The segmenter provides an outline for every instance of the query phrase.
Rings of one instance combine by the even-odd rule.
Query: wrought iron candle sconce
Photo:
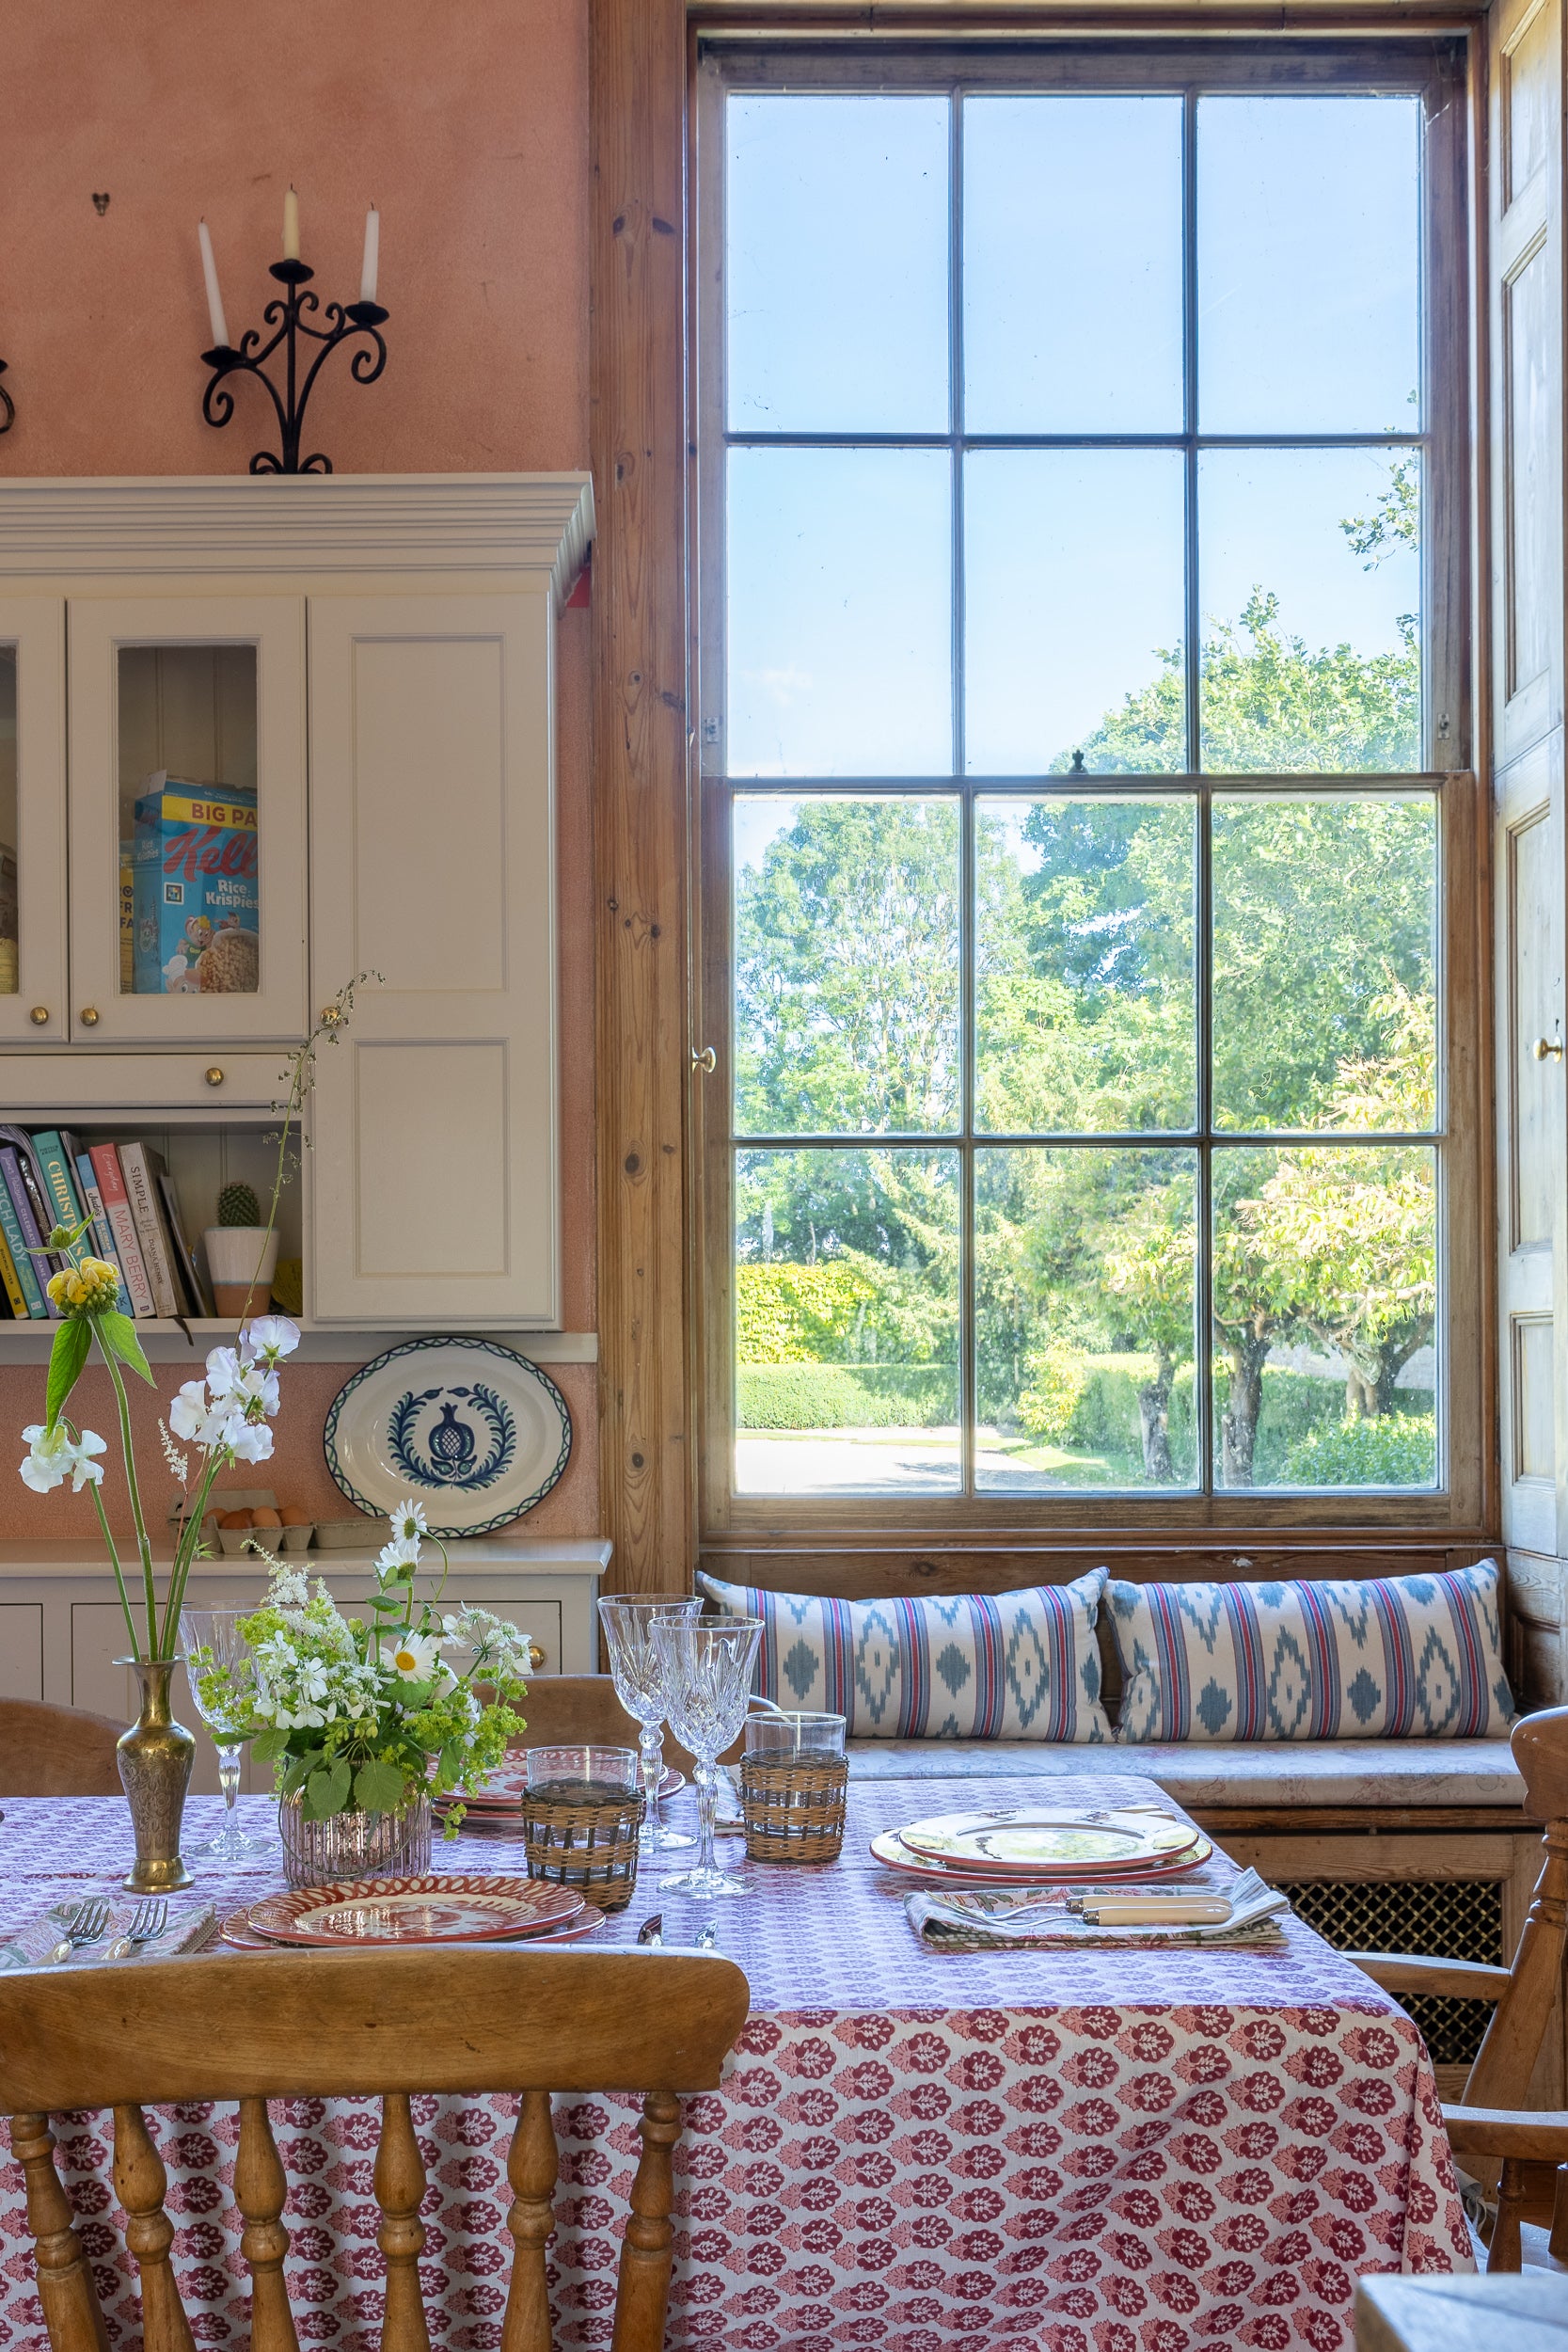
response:
[[[270,273],[286,290],[282,297],[270,302],[263,312],[264,324],[277,329],[264,344],[260,330],[246,330],[237,348],[220,342],[201,355],[213,372],[203,395],[203,414],[210,424],[220,428],[230,421],[235,407],[228,378],[247,373],[259,379],[272,400],[280,436],[280,453],[259,450],[249,460],[250,473],[331,473],[331,462],[321,451],[300,458],[305,408],[322,368],[334,348],[359,336],[368,340],[354,351],[349,370],[356,383],[369,384],[380,377],[388,354],[379,328],[390,313],[372,299],[325,305],[323,325],[312,325],[307,315],[319,310],[316,294],[306,290],[314,271],[298,260],[286,259],[271,265]],[[265,363],[281,349],[284,356],[282,389],[265,371]]]
[[[14,405],[4,385],[0,383],[0,437],[10,430],[16,417]],[[0,359],[0,376],[6,373],[6,362]]]

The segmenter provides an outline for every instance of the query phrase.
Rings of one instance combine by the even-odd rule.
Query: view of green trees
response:
[[[735,1132],[774,1142],[736,1150],[736,1386],[742,1431],[950,1429],[958,1415],[962,1221],[958,1138],[969,1105],[974,1137],[972,1276],[979,1487],[1193,1484],[1197,1479],[1196,1378],[1212,1376],[1213,1475],[1223,1485],[1430,1485],[1437,1472],[1433,1393],[1401,1378],[1432,1347],[1436,1309],[1434,1150],[1376,1136],[1427,1134],[1434,1124],[1436,811],[1426,791],[1213,790],[1208,927],[1213,1040],[1204,1089],[1195,990],[1200,942],[1198,807],[1191,786],[1096,787],[1097,775],[1180,776],[1187,768],[1182,657],[1175,650],[1080,749],[1084,790],[982,795],[975,804],[971,907],[963,907],[958,796],[791,795],[764,848],[736,872]],[[1420,670],[1412,625],[1397,655],[1310,648],[1281,632],[1273,598],[1256,592],[1239,629],[1214,629],[1201,659],[1204,764],[1212,773],[1399,770],[1417,767]],[[1196,1348],[1201,1110],[1209,1101],[1212,1357]],[[1398,472],[1383,510],[1344,526],[1357,550],[1415,530]],[[972,965],[971,1068],[965,1072],[964,955]]]

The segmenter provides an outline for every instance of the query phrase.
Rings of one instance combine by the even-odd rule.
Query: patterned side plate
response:
[[[1195,1843],[1170,1860],[1132,1872],[1114,1873],[1084,1866],[1052,1872],[1047,1882],[1040,1873],[1022,1873],[1016,1868],[999,1863],[987,1871],[915,1852],[896,1831],[882,1833],[869,1842],[873,1859],[895,1871],[927,1881],[974,1885],[1061,1883],[1081,1889],[1087,1884],[1143,1885],[1186,1875],[1211,1859],[1214,1850],[1211,1840],[1199,1833]]]
[[[961,1867],[1053,1876],[1065,1868],[1077,1874],[1143,1870],[1191,1848],[1197,1836],[1196,1825],[1145,1813],[1083,1816],[1034,1806],[1000,1812],[968,1812],[933,1817],[907,1825],[899,1835],[911,1851]]]
[[[480,1338],[421,1338],[388,1350],[350,1377],[332,1404],[323,1435],[326,1465],[341,1489],[363,1511],[383,1515],[410,1492],[424,1502],[432,1534],[447,1538],[483,1534],[506,1525],[538,1502],[561,1478],[569,1457],[573,1433],[567,1407],[557,1387],[540,1368],[515,1351]]]
[[[562,1925],[527,1938],[530,1949],[573,1943],[584,1938],[604,1923],[605,1914],[595,1906],[586,1904],[581,1912]],[[241,1909],[227,1916],[219,1931],[222,1942],[234,1949],[277,1952],[286,1948],[310,1948],[304,1947],[286,1947],[275,1938],[260,1935],[250,1927],[247,1911]]]
[[[272,1896],[253,1904],[245,1915],[252,1931],[278,1943],[330,1947],[447,1943],[527,1936],[566,1924],[586,1907],[578,1891],[537,1880],[509,1876],[428,1875],[339,1883]]]

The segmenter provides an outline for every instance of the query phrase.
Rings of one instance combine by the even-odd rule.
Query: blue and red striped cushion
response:
[[[1101,1665],[1094,1627],[1107,1571],[1100,1567],[1069,1584],[1000,1594],[854,1602],[727,1584],[700,1574],[697,1585],[723,1614],[758,1616],[764,1624],[754,1688],[784,1708],[843,1713],[851,1737],[994,1739],[1103,1743],[1113,1736],[1101,1702]]]
[[[1139,1585],[1110,1579],[1106,1594],[1125,1685],[1117,1740],[1138,1742],[1305,1740],[1384,1737],[1495,1738],[1507,1730],[1516,1713],[1500,1654],[1499,1577],[1491,1560],[1458,1571],[1385,1580]]]

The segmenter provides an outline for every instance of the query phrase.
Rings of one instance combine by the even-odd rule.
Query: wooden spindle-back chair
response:
[[[1453,2154],[1479,2178],[1498,2177],[1498,2210],[1486,2265],[1489,2272],[1518,2272],[1523,2265],[1568,2266],[1568,2111],[1530,2111],[1525,2105],[1546,2032],[1563,1987],[1568,1940],[1568,1706],[1522,1718],[1512,1732],[1512,1750],[1527,1786],[1527,1811],[1544,1823],[1543,1866],[1517,1951],[1509,1969],[1443,1959],[1356,1952],[1346,1955],[1391,1994],[1425,1994],[1494,2002],[1494,2013],[1465,2085],[1463,2102],[1443,2108]]]
[[[549,2092],[645,2090],[639,2161],[620,2264],[613,2352],[660,2352],[672,2267],[672,2152],[681,2133],[680,2093],[714,2088],[749,2008],[747,1978],[729,1960],[659,1950],[539,1952],[439,1948],[290,1952],[21,1973],[0,1978],[0,2103],[24,2178],[40,2294],[53,2352],[109,2352],[103,2318],[53,2156],[52,2112],[113,2108],[113,2174],[141,2285],[145,2352],[195,2352],[169,2257],[174,2229],[164,2209],[166,2180],[142,2106],[204,2099],[240,2101],[235,2197],[252,2283],[252,2352],[299,2352],[284,2280],[286,2174],[268,2122],[268,2097],[381,2095],[382,2122],[373,2176],[386,2268],[383,2352],[429,2352],[418,2272],[426,2179],[410,2115],[413,2092],[522,2093],[508,2165],[514,2255],[501,2352],[551,2352],[546,2263],[557,2168]]]
[[[121,1795],[116,1744],[125,1725],[87,1711],[47,1703],[23,1700],[0,1700],[0,1797]]]
[[[609,1675],[539,1677],[530,1683],[520,1708],[528,1728],[515,1743],[519,1747],[562,1744],[606,1744],[637,1748],[640,1725],[624,1710]],[[661,1737],[665,1760],[689,1775],[693,1759],[667,1724]],[[723,1754],[726,1758],[736,1758],[743,1751],[743,1739],[738,1738]]]

